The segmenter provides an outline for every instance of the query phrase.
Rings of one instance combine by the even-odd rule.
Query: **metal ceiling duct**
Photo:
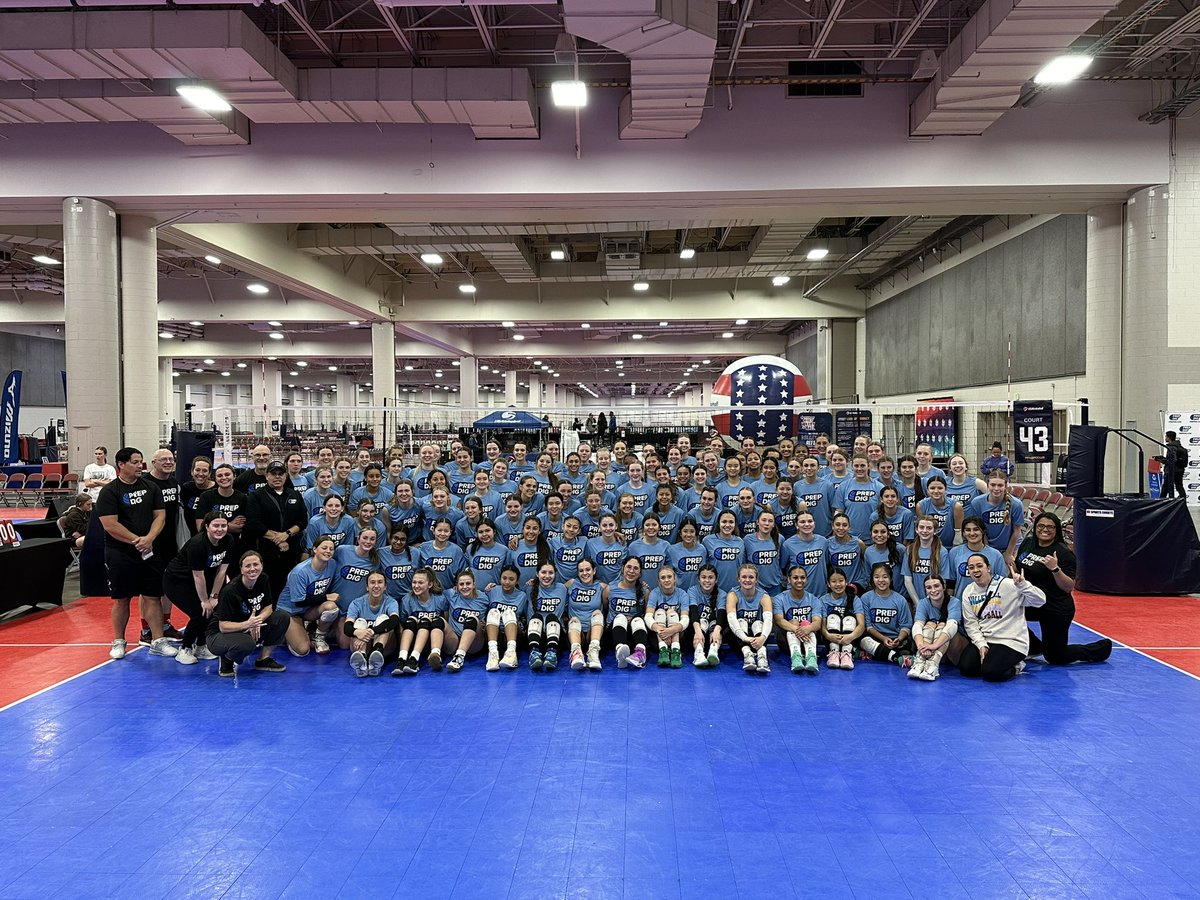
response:
[[[1051,59],[1067,51],[1080,36],[1117,4],[1108,0],[987,0],[940,57],[938,72],[910,107],[910,133],[915,136],[956,135],[979,135],[1017,103],[1024,85]]]
[[[630,92],[623,98],[619,112],[619,134],[622,139],[685,139],[701,122],[712,72],[717,41],[717,0],[615,0],[601,5],[592,0],[563,0],[563,22],[568,33],[624,54],[630,61]]]

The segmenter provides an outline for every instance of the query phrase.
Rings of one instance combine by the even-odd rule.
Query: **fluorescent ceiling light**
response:
[[[790,276],[784,275],[777,275],[772,278],[772,284],[777,287],[786,285],[790,280]],[[739,324],[744,324],[744,320],[739,320]]]
[[[236,364],[236,368],[243,369],[247,368],[247,364],[244,362],[240,362]]]
[[[267,324],[272,327],[277,328],[282,326],[282,323],[279,321],[268,321]]]
[[[739,326],[743,326],[748,324],[748,320],[744,318],[739,319],[735,320],[735,325]]]
[[[360,324],[360,320],[350,320],[348,324],[352,326],[356,326]]]
[[[230,372],[228,371],[222,371],[220,374],[224,377],[228,377],[230,376]]]
[[[635,282],[632,287],[634,291],[641,292],[646,292],[649,288],[649,284],[645,282]]]
[[[203,373],[205,370],[201,367],[197,367],[192,370],[196,373]]]
[[[404,367],[404,371],[413,371],[415,368],[411,365],[405,365]]]
[[[181,372],[175,371],[173,372],[172,373],[172,377],[179,377]]]
[[[551,83],[552,102],[556,107],[569,108],[578,108],[587,106],[587,87],[583,82],[574,80],[555,81]]]
[[[45,265],[59,265],[62,263],[55,258],[44,255],[37,255],[32,257],[32,260],[37,263]]]
[[[550,259],[557,261],[561,261],[566,259],[566,252],[561,249],[557,249],[550,252]]]
[[[173,333],[166,331],[159,331],[159,337],[163,339],[171,339],[174,337]]]
[[[468,294],[474,294],[477,290],[475,284],[466,283],[458,285],[458,289],[461,293]]]
[[[330,365],[329,367],[328,365],[328,371],[330,371],[334,372],[338,371],[338,366],[334,365]]]
[[[684,260],[689,260],[694,258],[696,254],[696,250],[693,248],[683,248],[680,252],[680,258]]]
[[[513,328],[516,324],[512,321],[506,320],[501,323],[502,327],[507,328]]]
[[[432,252],[421,253],[420,257],[421,261],[429,265],[434,265],[434,266],[443,264],[444,260],[440,254]]]
[[[293,371],[289,371],[289,375],[294,377],[299,375],[298,371],[292,370]]]
[[[1034,76],[1034,82],[1038,84],[1057,84],[1069,82],[1077,78],[1085,72],[1093,61],[1093,57],[1085,54],[1066,54],[1053,59]]]
[[[252,283],[247,285],[247,290],[255,294],[263,295],[269,293],[269,287],[259,283]]]
[[[590,323],[585,322],[580,325],[581,329],[589,329],[591,328]]]
[[[451,365],[455,367],[460,367],[462,363],[458,360],[453,360],[451,364]]]
[[[219,257],[209,254],[204,257],[205,261],[206,261],[213,265],[220,265],[221,261]]]
[[[711,363],[711,359],[704,359],[703,361],[702,359],[702,364],[707,365]]]
[[[724,332],[721,336],[722,338],[727,339],[733,338],[734,336],[733,332]]]
[[[828,248],[818,247],[809,250],[806,256],[807,259],[811,261],[817,261],[826,258],[829,254]]]
[[[206,358],[203,360],[206,365],[211,365],[215,363],[214,359],[210,358]]]
[[[285,337],[281,332],[269,332],[269,338],[277,340],[281,340]]]
[[[299,367],[303,368],[308,366],[308,363],[305,361],[297,361],[296,364]]]
[[[212,88],[201,85],[186,85],[176,87],[176,93],[191,105],[203,111],[210,112],[229,112],[232,108],[228,101]]]
[[[274,356],[268,356],[267,359],[269,361],[276,361],[278,357]]]
[[[659,322],[659,327],[667,327],[669,323],[668,322],[664,320]]]
[[[513,340],[517,341],[521,341],[525,340],[525,336],[521,334],[513,334]]]
[[[193,320],[189,322],[190,325],[198,327],[203,325],[204,324],[200,321],[197,320]]]
[[[642,340],[644,336],[640,333],[633,333],[631,336],[632,340]]]

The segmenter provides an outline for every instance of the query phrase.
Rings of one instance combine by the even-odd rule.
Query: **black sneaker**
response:
[[[1102,639],[1086,645],[1088,656],[1087,658],[1089,662],[1105,662],[1110,656],[1113,649],[1113,644],[1111,640],[1107,639]]]
[[[271,657],[260,659],[255,662],[254,667],[256,671],[262,671],[278,673],[286,671],[286,666]]]
[[[420,669],[420,663],[414,658],[411,657],[405,662],[403,670],[405,675],[414,675],[418,673]]]
[[[139,639],[139,645],[149,647],[153,640],[152,633],[149,629],[145,629],[140,632]]]
[[[220,660],[219,675],[222,677],[235,677],[236,665],[234,661],[226,657],[221,657]]]
[[[184,634],[172,625],[168,624],[164,626],[163,636],[169,640],[174,641],[181,641]]]

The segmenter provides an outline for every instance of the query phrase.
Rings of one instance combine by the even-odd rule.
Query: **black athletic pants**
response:
[[[227,658],[239,663],[261,646],[269,647],[278,645],[282,641],[292,618],[283,611],[277,609],[272,611],[270,618],[261,628],[261,642],[257,644],[247,632],[216,633],[208,638],[208,647],[211,652],[220,657]]]
[[[180,582],[165,580],[164,589],[165,595],[174,606],[182,610],[190,618],[184,629],[180,647],[190,648],[204,646],[206,642],[206,632],[209,622],[209,617],[204,615],[200,601],[196,593],[194,582]]]
[[[988,682],[1003,682],[1015,676],[1015,665],[1026,658],[1023,654],[1005,645],[989,643],[986,656],[981,663],[979,649],[972,642],[963,651],[959,660],[960,673],[967,677],[979,677]]]
[[[1068,643],[1069,628],[1073,621],[1074,609],[1073,605],[1067,610],[1052,610],[1045,606],[1039,608],[1031,607],[1025,610],[1026,620],[1040,622],[1041,637],[1029,630],[1030,648],[1029,656],[1042,655],[1047,663],[1054,665],[1062,665],[1084,661],[1096,661],[1094,644],[1077,645]]]

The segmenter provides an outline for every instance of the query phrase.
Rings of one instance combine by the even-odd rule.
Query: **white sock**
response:
[[[577,651],[582,652],[582,650],[580,642],[572,642],[571,647],[571,652],[573,653]]]
[[[488,642],[489,652],[496,653],[498,652],[498,641],[494,640],[489,640]]]
[[[800,640],[796,634],[792,632],[787,632],[786,638],[789,649],[792,653],[803,653],[802,645]]]

